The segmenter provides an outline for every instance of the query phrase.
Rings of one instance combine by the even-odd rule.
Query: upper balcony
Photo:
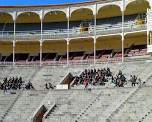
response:
[[[86,38],[93,37],[96,30],[96,35],[97,37],[114,34],[117,35],[121,35],[122,31],[122,23],[116,23],[118,24],[110,25],[112,24],[97,25],[95,29],[93,24],[88,27],[75,27],[71,29],[61,29],[47,30],[43,30],[42,33],[42,39],[43,41],[48,40],[63,40],[67,38],[69,36],[70,39],[79,38]],[[16,31],[15,34],[15,40],[18,41],[40,41],[41,39],[41,31],[39,30],[33,30],[31,31]],[[128,21],[130,22],[124,22],[124,33],[134,33],[138,32],[147,31],[147,23],[138,25],[132,21]],[[13,41],[14,39],[14,31],[0,31],[0,40],[3,41]]]
[[[121,19],[122,13],[123,11],[125,16],[146,13],[147,9],[150,8],[152,3],[151,0],[124,0],[124,6],[122,6],[122,0],[105,0],[101,1],[98,1],[82,3],[73,4],[59,5],[34,6],[0,6],[0,41],[13,41],[14,39],[17,41],[37,41],[41,40],[57,40],[61,39],[62,40],[68,38],[66,37],[73,38],[82,38],[93,37],[96,31],[96,36],[101,36],[111,34],[121,34],[122,30],[122,26]],[[127,33],[139,31],[146,31],[146,21],[141,25],[137,24],[134,20],[128,19],[124,24],[124,32]],[[80,21],[87,20],[94,20],[95,16],[97,20],[104,19],[94,27],[94,23],[85,28],[86,27],[80,27],[78,24],[80,24]],[[70,23],[78,22],[77,25],[72,26],[68,31],[67,26],[67,22],[69,19]],[[59,23],[57,28],[49,25],[49,28],[46,28],[46,23],[55,23],[53,22]],[[119,22],[115,19],[113,23],[109,20],[114,17],[119,18]],[[9,30],[5,28],[8,24],[12,24]],[[41,22],[43,22],[43,29],[41,35]],[[16,25],[15,33],[15,37],[14,34],[14,21]],[[63,21],[64,23],[64,27],[59,27]],[[19,24],[21,24],[20,29],[16,29]],[[34,26],[35,23],[39,24],[39,27]],[[139,8],[140,5],[140,10]]]

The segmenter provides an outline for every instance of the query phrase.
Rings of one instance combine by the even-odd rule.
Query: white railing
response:
[[[108,34],[121,33],[122,31],[121,25],[119,22],[118,24],[112,25],[108,24],[104,25],[97,25],[96,28],[96,34],[99,35],[104,35]],[[43,31],[42,35],[44,40],[47,39],[60,39],[67,38],[68,32],[68,30],[66,29],[57,29],[55,30],[43,30]],[[16,31],[15,36],[16,36],[16,40],[36,40],[36,41],[41,39],[41,35],[40,30],[35,30],[31,31]],[[93,25],[89,27],[88,26],[87,31],[82,31],[81,32],[82,28],[78,27],[73,28],[69,30],[69,37],[71,38],[82,37],[93,36],[94,34],[94,27]],[[130,23],[126,22],[124,24],[124,32],[130,32],[137,31],[146,30],[147,28],[146,24],[142,25],[143,26],[136,25],[134,24],[130,26]],[[14,38],[14,32],[12,31],[0,31],[0,39],[3,40],[13,40]]]

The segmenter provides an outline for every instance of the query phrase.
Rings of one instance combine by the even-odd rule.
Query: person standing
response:
[[[84,89],[87,89],[88,85],[88,80],[86,78],[83,83],[84,85]]]

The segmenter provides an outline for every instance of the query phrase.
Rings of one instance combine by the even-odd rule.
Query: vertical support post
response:
[[[96,62],[96,36],[94,36],[94,65]]]
[[[96,20],[97,8],[97,2],[95,5],[95,9],[94,22],[94,65],[96,62]]]
[[[149,35],[149,30],[147,28],[147,45],[151,44],[150,43],[149,38],[150,40]]]
[[[148,34],[150,34],[150,38],[149,36],[150,40],[149,44],[151,45],[151,41],[152,35],[151,37],[151,32]]]
[[[43,33],[42,35],[43,29],[43,10],[40,12],[42,12],[41,15],[42,13],[41,18],[41,33],[40,46],[40,67],[42,63],[42,49],[43,37]]]
[[[42,64],[42,44],[43,46],[42,42],[43,43],[40,39],[40,67]]]
[[[122,12],[122,62],[124,62],[124,0],[122,0],[123,9]]]
[[[149,26],[148,25],[150,24],[148,23],[149,22],[149,11],[147,7],[147,45],[151,44],[149,43]],[[148,46],[147,46],[148,47]]]
[[[67,37],[67,65],[69,65],[69,39]]]
[[[13,47],[13,65],[15,65],[15,48],[16,36],[16,31],[15,33],[16,29],[16,21],[14,19],[14,34]]]
[[[69,34],[70,22],[69,23],[70,19],[69,21],[70,17],[70,7],[68,5],[68,9],[67,14],[68,14],[67,21],[67,32],[68,30],[67,35],[67,65],[69,65]]]

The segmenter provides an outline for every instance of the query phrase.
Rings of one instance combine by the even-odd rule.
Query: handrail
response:
[[[96,29],[105,28],[122,27],[121,26],[121,22],[117,22],[119,23],[113,25],[111,24],[96,25]],[[45,32],[68,32],[68,30],[66,29],[61,29],[63,28],[59,29],[47,30],[43,30],[43,34]],[[17,33],[32,33],[39,32],[40,34],[41,30],[31,30],[29,31],[15,31]],[[71,32],[75,30],[79,30],[82,28],[80,27],[75,27],[73,28],[68,29],[71,31],[69,32]],[[14,33],[14,31],[4,31],[0,31],[0,33]],[[126,24],[128,28],[131,24],[129,23],[131,22],[125,22],[124,24],[126,27]],[[90,28],[94,29],[94,25],[89,25],[91,26],[85,28]],[[132,23],[132,26],[136,26],[136,24],[134,23]]]
[[[56,30],[44,30],[42,34],[43,34],[43,39],[57,39],[62,38],[60,39],[67,38],[68,29],[58,29]],[[39,30],[35,30],[37,31],[16,31],[16,40],[20,40],[31,39],[39,40],[41,36],[41,34]],[[113,26],[106,26],[98,25],[96,28],[96,33],[97,35],[112,34],[117,33],[121,33],[122,29],[121,30],[121,26],[117,26],[117,24]],[[81,32],[81,28],[79,27],[73,28],[75,29],[70,29],[69,34],[69,36],[70,38],[79,37],[94,36],[94,26],[90,26],[89,28],[88,26],[88,31],[85,31]],[[146,30],[147,26],[146,24],[142,25],[143,26],[135,25],[135,24],[131,26],[127,23],[126,22],[126,26],[124,28],[124,32],[130,32],[137,31]],[[0,39],[9,39],[13,40],[14,36],[13,31],[0,31]]]

